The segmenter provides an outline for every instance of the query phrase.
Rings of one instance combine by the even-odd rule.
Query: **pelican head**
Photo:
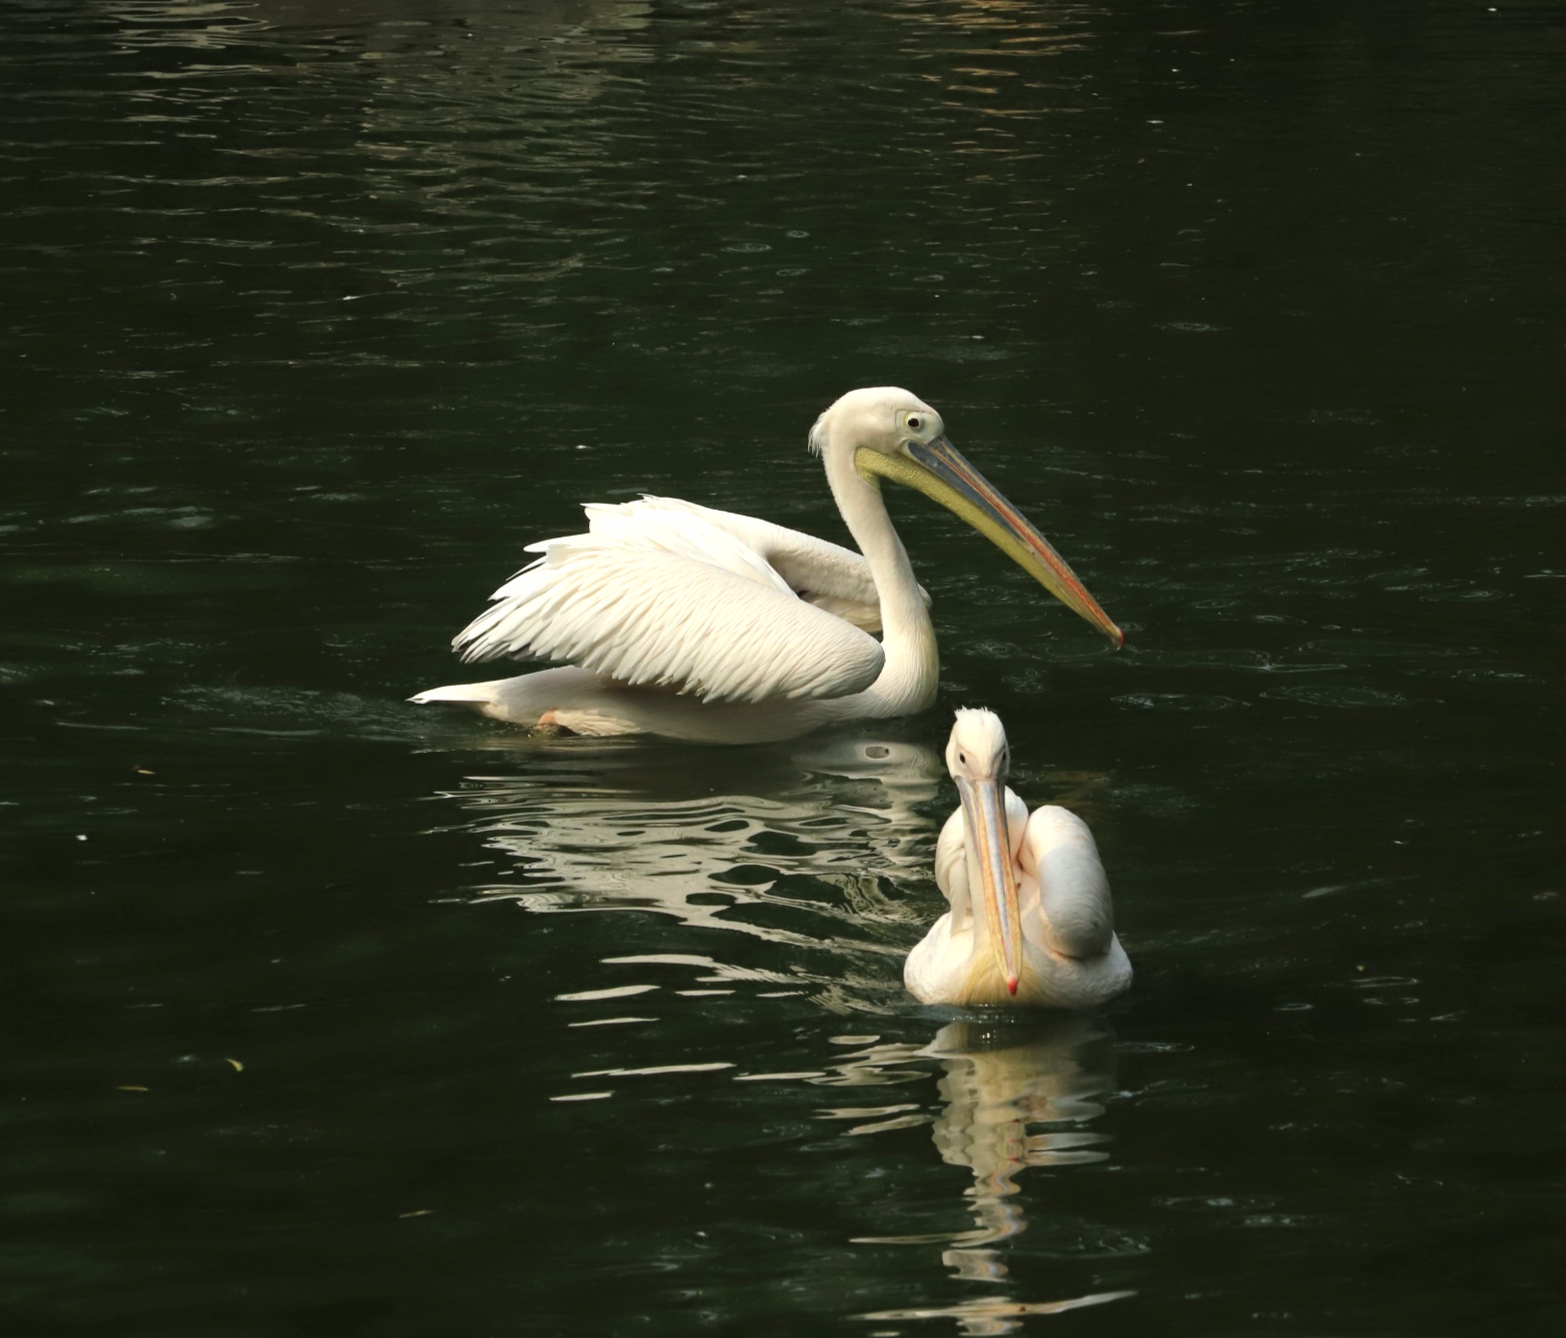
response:
[[[947,766],[958,787],[965,823],[970,894],[982,902],[989,946],[1012,996],[1017,992],[1022,963],[1022,945],[1017,868],[1006,811],[1005,783],[1009,768],[1009,747],[1002,723],[993,712],[981,709],[958,709],[946,751]]]
[[[872,485],[885,478],[910,486],[937,501],[986,536],[1064,604],[1103,632],[1119,648],[1125,637],[1053,546],[950,442],[940,414],[910,392],[895,386],[852,390],[833,403],[820,417],[809,435],[812,448],[827,457],[830,472],[835,451],[851,452],[853,468]]]

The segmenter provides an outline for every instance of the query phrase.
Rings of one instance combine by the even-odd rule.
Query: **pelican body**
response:
[[[946,753],[947,767],[958,786],[961,804],[942,829],[936,852],[936,880],[951,906],[907,958],[904,984],[921,1002],[960,1005],[1023,1005],[1083,1009],[1103,1002],[1128,989],[1133,969],[1115,933],[1110,891],[1092,834],[1081,818],[1059,806],[1042,806],[1029,815],[1023,802],[1005,785],[1010,753],[999,717],[986,710],[958,710]]]
[[[494,593],[492,605],[453,640],[465,662],[533,656],[560,666],[515,677],[430,689],[411,701],[466,703],[497,719],[600,735],[646,732],[704,742],[763,742],[796,737],[833,721],[910,715],[933,704],[939,659],[927,602],[880,496],[882,478],[917,488],[979,529],[1054,595],[1120,646],[1123,635],[1045,538],[951,445],[938,412],[904,389],[885,387],[850,391],[821,414],[809,437],[858,552],[761,520],[655,496],[620,505],[586,505],[589,532],[530,545],[541,556]]]

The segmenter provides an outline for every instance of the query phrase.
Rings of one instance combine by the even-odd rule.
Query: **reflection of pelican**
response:
[[[532,545],[542,556],[495,593],[493,606],[462,631],[454,642],[468,662],[529,655],[562,662],[564,666],[508,679],[431,689],[411,700],[465,702],[498,719],[601,735],[648,732],[708,742],[755,742],[795,737],[831,721],[899,716],[923,710],[934,701],[939,664],[926,600],[880,496],[881,477],[916,487],[980,530],[1072,609],[1120,644],[1123,636],[1048,542],[946,439],[940,415],[906,390],[874,387],[848,393],[823,412],[811,433],[840,511],[861,554],[767,522],[666,498],[588,507],[589,533]]]
[[[936,880],[952,906],[907,958],[904,983],[923,1002],[958,1004],[1024,1004],[1083,1008],[1107,1000],[1130,986],[1131,966],[1114,932],[1111,893],[1087,824],[1062,807],[1042,806],[1029,817],[1022,801],[1004,785],[1010,759],[1002,722],[988,710],[959,710],[946,751],[947,765],[958,786],[962,804],[943,827],[936,852]]]
[[[1107,1136],[1083,1127],[1104,1112],[1099,1098],[1113,1088],[1112,1032],[1100,1019],[1057,1016],[1030,1021],[956,1021],[942,1028],[928,1047],[901,1055],[902,1064],[933,1056],[945,1067],[939,1085],[943,1103],[931,1133],[943,1161],[970,1169],[974,1182],[964,1191],[974,1223],[973,1230],[888,1237],[859,1237],[861,1243],[945,1246],[941,1262],[963,1281],[1004,1284],[1009,1270],[997,1245],[1030,1229],[1017,1184],[1018,1173],[1027,1166],[1057,1167],[1103,1161]],[[947,1305],[920,1306],[859,1316],[877,1321],[951,1317],[970,1335],[1004,1334],[1018,1330],[1022,1316],[1060,1312],[1129,1296],[1121,1290],[1042,1302],[1018,1301],[1001,1292]],[[1078,1240],[1086,1234],[1100,1237],[1110,1253],[1141,1252],[1142,1245],[1080,1219],[1034,1209],[1034,1229]],[[895,1057],[884,1047],[870,1056],[883,1067]],[[849,1119],[854,1112],[834,1109],[828,1117]],[[904,1121],[889,1121],[879,1127],[898,1128]]]
[[[535,913],[631,910],[671,916],[696,929],[728,931],[730,964],[773,974],[776,953],[746,953],[742,938],[789,946],[786,981],[820,987],[828,1007],[856,1010],[882,998],[887,984],[881,960],[899,952],[912,927],[905,887],[924,879],[936,835],[923,807],[936,796],[940,772],[938,753],[924,745],[876,735],[834,735],[817,743],[742,753],[705,751],[701,768],[649,764],[646,751],[585,740],[529,742],[527,767],[514,774],[473,776],[449,796],[466,811],[468,829],[482,840],[491,865],[476,890],[484,901],[510,900]],[[681,947],[710,952],[715,940],[686,935]]]
[[[959,1021],[942,1028],[926,1052],[941,1058],[947,1071],[939,1086],[946,1104],[932,1135],[944,1161],[972,1169],[975,1183],[970,1190],[977,1230],[956,1237],[944,1261],[961,1275],[993,1277],[1005,1272],[991,1251],[974,1248],[1019,1234],[1027,1227],[1019,1204],[1007,1201],[1018,1193],[1014,1177],[1023,1166],[1054,1166],[1102,1161],[1108,1154],[1095,1149],[1106,1137],[1077,1128],[1030,1133],[1031,1123],[1084,1122],[1102,1113],[1103,1107],[1092,1098],[1110,1089],[1108,1028],[1102,1023],[1070,1017],[1043,1029]]]

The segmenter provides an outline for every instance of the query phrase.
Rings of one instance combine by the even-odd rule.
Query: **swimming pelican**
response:
[[[1078,816],[1059,806],[1041,806],[1029,816],[1025,804],[1004,784],[1010,762],[1007,739],[999,718],[988,710],[958,710],[946,752],[947,766],[958,787],[961,805],[943,827],[936,850],[936,881],[952,906],[907,958],[904,984],[921,1002],[952,1004],[1016,1004],[1082,1009],[1102,1002],[1128,989],[1133,971],[1114,930],[1110,891],[1091,832]]]
[[[658,497],[617,505],[587,504],[589,532],[530,545],[541,556],[494,593],[492,606],[453,639],[465,662],[531,656],[562,662],[560,666],[512,678],[426,690],[410,700],[464,702],[497,719],[603,735],[645,732],[707,742],[765,742],[795,737],[833,721],[906,715],[934,703],[939,656],[924,594],[879,493],[882,478],[917,488],[973,525],[1064,603],[1120,645],[1124,637],[1046,539],[951,445],[938,412],[904,389],[887,387],[853,390],[828,407],[811,430],[810,446],[821,455],[836,504],[861,553],[758,519]]]

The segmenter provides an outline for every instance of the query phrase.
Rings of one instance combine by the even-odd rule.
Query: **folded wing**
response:
[[[1052,950],[1078,959],[1095,956],[1108,950],[1115,933],[1110,887],[1091,831],[1081,818],[1061,806],[1045,805],[1035,810],[1029,818],[1021,852],[1022,868],[1036,878],[1045,920],[1045,941]]]
[[[869,632],[881,632],[879,598],[867,560],[856,551],[762,519],[704,507],[679,499],[645,496],[640,501],[589,510],[615,511],[631,517],[660,513],[693,516],[729,534],[766,561],[798,597]],[[932,600],[921,585],[920,594],[927,608]]]
[[[536,657],[579,666],[629,684],[664,687],[715,702],[758,702],[778,698],[832,698],[865,690],[879,674],[884,660],[881,645],[859,628],[801,598],[768,559],[727,528],[712,523],[697,507],[632,504],[588,507],[590,533],[531,545],[542,557],[495,592],[493,605],[453,640],[465,661],[481,661],[505,656]]]

